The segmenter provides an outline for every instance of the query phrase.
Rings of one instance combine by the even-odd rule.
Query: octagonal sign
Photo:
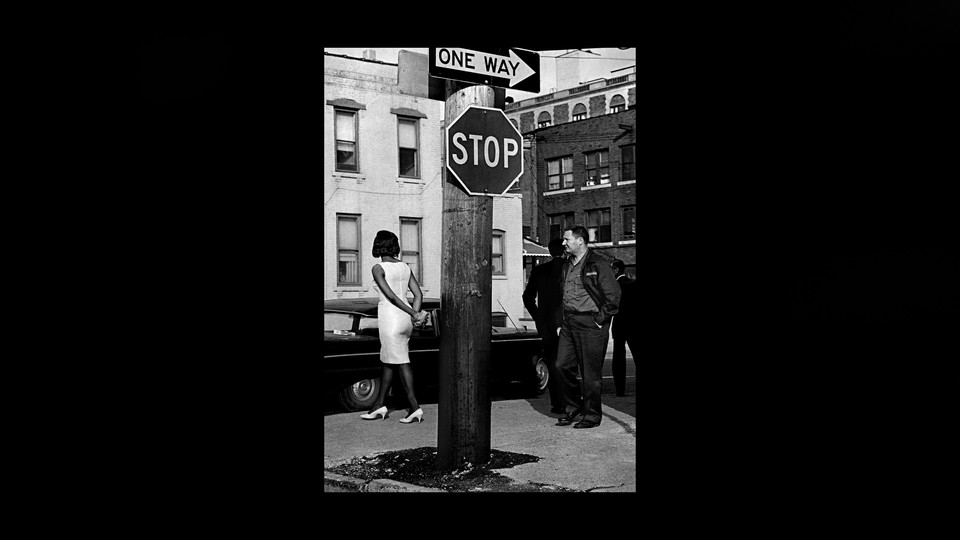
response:
[[[523,174],[522,136],[500,109],[476,106],[470,106],[446,127],[446,166],[469,195],[497,196],[504,195]]]

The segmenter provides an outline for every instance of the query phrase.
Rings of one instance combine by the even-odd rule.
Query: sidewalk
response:
[[[491,403],[491,449],[539,456],[539,461],[495,471],[516,481],[548,484],[581,491],[616,492],[636,492],[636,395],[621,397],[603,394],[603,418],[600,426],[590,429],[575,429],[571,426],[561,427],[555,425],[558,415],[549,412],[549,399],[545,394],[537,398],[496,401]],[[324,442],[324,469],[331,468],[355,458],[391,451],[437,446],[437,404],[425,404],[423,424],[399,424],[405,410],[392,411],[387,420],[365,421],[359,418],[360,412],[330,415],[323,418]],[[324,491],[355,491],[359,484],[351,479],[325,472]],[[426,488],[385,480],[370,482],[367,491],[433,491]]]

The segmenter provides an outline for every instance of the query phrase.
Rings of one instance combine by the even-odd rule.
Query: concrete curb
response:
[[[419,486],[388,479],[376,479],[368,481],[324,471],[324,492],[444,492],[440,489]]]

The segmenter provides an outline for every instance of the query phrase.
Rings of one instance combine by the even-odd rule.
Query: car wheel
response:
[[[535,355],[533,360],[536,377],[535,381],[537,394],[544,392],[548,387],[550,375],[548,366],[544,359],[539,355]]]
[[[339,394],[339,400],[342,406],[349,411],[369,410],[375,402],[379,393],[380,383],[379,379],[370,378],[357,381],[342,389]]]

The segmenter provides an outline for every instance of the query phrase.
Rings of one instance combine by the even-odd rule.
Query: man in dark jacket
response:
[[[560,324],[557,309],[560,305],[562,289],[558,283],[564,260],[562,238],[549,241],[548,248],[554,259],[534,267],[531,271],[528,283],[522,296],[524,305],[535,321],[537,330],[543,343],[545,359],[549,372],[548,387],[552,413],[566,413],[556,368],[556,358],[558,338],[556,329]]]
[[[635,281],[626,275],[624,262],[616,258],[611,264],[621,289],[621,298],[618,311],[612,323],[613,346],[612,369],[616,396],[625,396],[626,362],[626,348],[629,344],[629,347],[636,366],[636,353],[634,349],[637,344],[638,334],[634,329],[636,325],[636,300]]]
[[[557,371],[566,406],[566,415],[560,418],[556,425],[561,426],[569,425],[582,413],[583,419],[575,424],[574,428],[593,428],[601,423],[601,372],[607,346],[611,319],[617,313],[621,294],[608,258],[587,247],[588,231],[582,224],[564,228],[563,244],[569,256],[562,266],[560,281],[562,295],[558,333]],[[577,380],[578,367],[582,377],[582,389]]]

